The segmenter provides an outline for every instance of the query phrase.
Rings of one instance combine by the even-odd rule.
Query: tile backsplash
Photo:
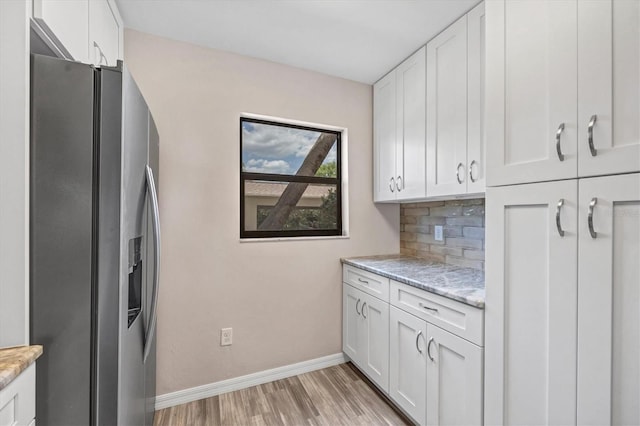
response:
[[[484,249],[485,233],[485,198],[474,199],[426,202],[405,204],[401,204],[400,217],[400,250],[402,254],[439,261],[449,264],[483,270],[485,255]],[[443,241],[436,241],[434,237],[435,225],[443,225]]]

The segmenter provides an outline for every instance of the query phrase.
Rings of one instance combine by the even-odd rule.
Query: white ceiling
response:
[[[377,80],[447,26],[474,6],[480,0],[116,0],[126,27],[169,38],[276,62],[370,84]]]

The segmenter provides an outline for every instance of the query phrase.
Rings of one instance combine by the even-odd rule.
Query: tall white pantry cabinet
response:
[[[528,0],[486,2],[487,34],[487,139],[486,266],[485,424],[640,424],[640,2],[621,0]]]

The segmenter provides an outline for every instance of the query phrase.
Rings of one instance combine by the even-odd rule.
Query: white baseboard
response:
[[[323,357],[242,376],[178,391],[156,396],[155,401],[155,409],[158,410],[214,396],[221,394],[270,382],[325,368],[343,363],[347,360],[342,352]]]

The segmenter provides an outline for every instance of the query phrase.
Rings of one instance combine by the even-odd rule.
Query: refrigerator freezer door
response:
[[[93,223],[94,183],[94,72],[89,66],[34,54],[32,58],[31,119],[30,256],[31,307],[30,342],[44,345],[45,352],[38,362],[36,377],[36,415],[39,424],[53,425],[90,424],[91,390],[92,283],[94,279],[92,266],[94,262],[92,234]]]
[[[95,360],[94,417],[96,425],[113,425],[117,423],[118,359],[119,306],[120,250],[120,218],[121,160],[122,88],[122,73],[112,69],[101,69],[98,73],[100,119],[97,123],[97,133],[99,138],[98,197],[97,249],[97,263],[96,308]]]
[[[121,285],[120,316],[120,359],[119,382],[119,425],[143,425],[145,420],[145,373],[143,359],[146,307],[143,303],[142,311],[131,325],[127,325],[128,309],[128,286],[129,278],[128,257],[129,240],[143,236],[143,247],[147,245],[145,212],[146,198],[145,169],[148,156],[148,108],[134,80],[125,68],[123,72],[123,114],[122,181],[121,263],[120,281]],[[143,265],[150,261],[149,256],[145,253]]]

